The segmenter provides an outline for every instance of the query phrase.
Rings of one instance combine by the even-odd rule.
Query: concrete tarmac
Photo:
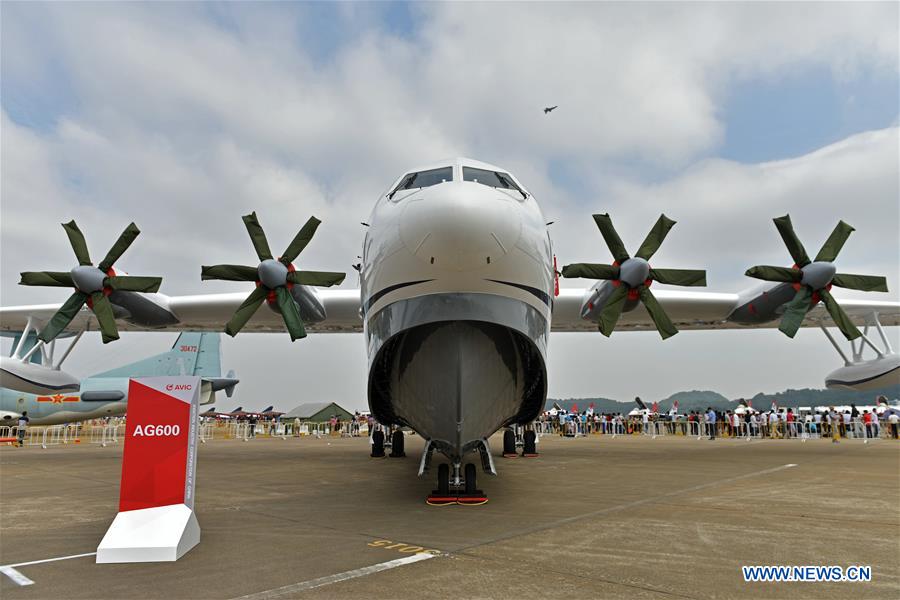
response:
[[[884,439],[872,443],[782,440],[753,441],[599,436],[575,439],[545,436],[539,445],[539,459],[500,459],[500,438],[492,440],[499,478],[479,474],[479,485],[491,499],[485,506],[429,507],[423,499],[433,485],[432,474],[416,478],[421,439],[408,438],[406,459],[370,459],[366,438],[220,440],[200,445],[196,511],[202,530],[201,543],[176,563],[96,565],[92,556],[14,567],[35,584],[22,587],[0,574],[0,596],[5,599],[54,598],[448,598],[593,598],[601,597],[768,598],[900,598],[900,443]],[[0,566],[94,552],[116,512],[122,444],[105,448],[82,445],[50,448],[0,448]],[[741,565],[872,565],[871,583],[744,583]],[[393,566],[422,551],[432,551],[434,558]]]

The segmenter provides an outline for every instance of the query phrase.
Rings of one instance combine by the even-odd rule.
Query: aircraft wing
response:
[[[181,296],[167,296],[159,294],[144,294],[172,314],[177,321],[170,324],[149,326],[139,324],[123,318],[116,319],[119,331],[222,331],[225,324],[247,296],[246,292]],[[362,332],[362,321],[360,314],[360,290],[326,290],[316,290],[318,298],[325,310],[326,317],[323,321],[307,324],[306,329],[311,332]],[[33,318],[38,326],[46,323],[59,308],[61,304],[43,304],[0,308],[0,332],[23,332],[29,318]],[[248,332],[285,332],[282,316],[262,305],[242,330]],[[71,334],[84,330],[91,331],[97,329],[96,320],[90,310],[84,307],[65,330]]]
[[[778,328],[779,319],[752,325],[740,324],[728,318],[741,301],[741,294],[668,290],[654,290],[654,295],[679,330],[741,329],[746,328]],[[222,331],[226,322],[246,297],[246,293],[237,293],[176,296],[150,294],[158,304],[166,307],[177,319],[175,323],[156,326],[141,325],[124,319],[117,319],[120,331]],[[307,325],[307,331],[319,333],[349,333],[362,331],[362,319],[360,315],[360,291],[355,289],[316,290],[326,313],[325,320]],[[563,288],[554,300],[552,330],[563,332],[597,331],[597,324],[581,318],[581,309],[587,289]],[[867,318],[876,312],[883,326],[900,326],[900,302],[837,299],[842,308],[857,325],[865,325]],[[60,304],[0,307],[0,332],[22,332],[30,316],[38,326],[46,322],[59,308]],[[280,315],[262,306],[242,330],[250,332],[284,332],[285,328]],[[656,328],[642,305],[632,311],[622,313],[616,331],[650,331]],[[96,321],[89,309],[83,308],[65,331],[72,333],[97,330]],[[830,316],[821,303],[808,313],[802,326],[834,325]]]
[[[653,293],[678,330],[744,329],[749,328],[778,328],[779,319],[757,324],[747,325],[732,321],[728,318],[744,299],[741,294],[653,289]],[[597,331],[597,323],[581,319],[581,311],[587,289],[563,288],[554,300],[552,330],[566,332]],[[873,313],[877,313],[881,326],[900,326],[900,302],[843,299],[835,295],[836,300],[856,325],[862,326]],[[616,326],[615,331],[647,331],[656,329],[642,304],[632,311],[623,312]],[[823,304],[819,304],[808,313],[803,323],[804,327],[818,327],[821,321],[828,327],[835,325]]]

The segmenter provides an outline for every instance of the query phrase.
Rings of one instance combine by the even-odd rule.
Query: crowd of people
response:
[[[853,405],[841,412],[833,407],[826,410],[800,413],[791,408],[761,412],[751,410],[735,411],[717,411],[709,407],[705,410],[662,414],[644,410],[638,414],[596,413],[592,410],[576,412],[554,409],[542,413],[536,423],[539,432],[568,436],[599,434],[635,434],[703,436],[713,439],[717,437],[789,438],[802,437],[830,437],[834,442],[843,437],[866,438],[891,437],[897,440],[900,433],[900,415],[897,410],[889,410],[886,417],[879,417],[875,410],[865,409],[861,411]]]

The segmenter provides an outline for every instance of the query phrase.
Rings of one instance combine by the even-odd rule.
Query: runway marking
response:
[[[26,586],[34,584],[34,581],[28,578],[14,568],[10,567],[0,567],[0,572],[7,576],[15,583],[20,586]]]
[[[0,573],[9,577],[12,581],[21,586],[33,585],[35,583],[16,569],[16,567],[20,567],[51,562],[90,556],[95,556],[97,552],[90,552],[81,554],[24,562],[0,566]]]
[[[436,555],[425,553],[420,553],[414,555],[345,572],[285,586],[239,597],[233,600],[266,600],[290,596],[300,592],[388,570],[408,564],[430,559]]]
[[[432,549],[428,549],[421,546],[407,544],[403,542],[395,542],[390,540],[380,539],[376,539],[366,545],[373,548],[378,547],[388,550],[396,550],[401,553],[406,554],[410,554],[427,553],[437,555],[441,554],[440,550]]]

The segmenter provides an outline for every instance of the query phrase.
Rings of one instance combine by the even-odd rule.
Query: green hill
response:
[[[778,407],[846,405],[853,403],[861,405],[874,404],[877,395],[885,395],[891,402],[900,396],[900,385],[893,385],[881,389],[868,391],[813,389],[790,389],[772,394],[758,393],[748,399],[754,408],[765,411],[770,408],[774,399]],[[657,400],[661,412],[668,411],[677,399],[680,413],[704,409],[710,406],[718,410],[732,409],[739,404],[740,398],[730,399],[717,392],[708,390],[693,390],[677,392],[664,399],[643,398],[644,403],[649,407]],[[594,404],[594,412],[619,412],[626,413],[635,407],[633,400],[621,401],[600,397],[588,398],[547,399],[546,409],[550,409],[555,403],[570,411],[575,404],[580,412]]]

